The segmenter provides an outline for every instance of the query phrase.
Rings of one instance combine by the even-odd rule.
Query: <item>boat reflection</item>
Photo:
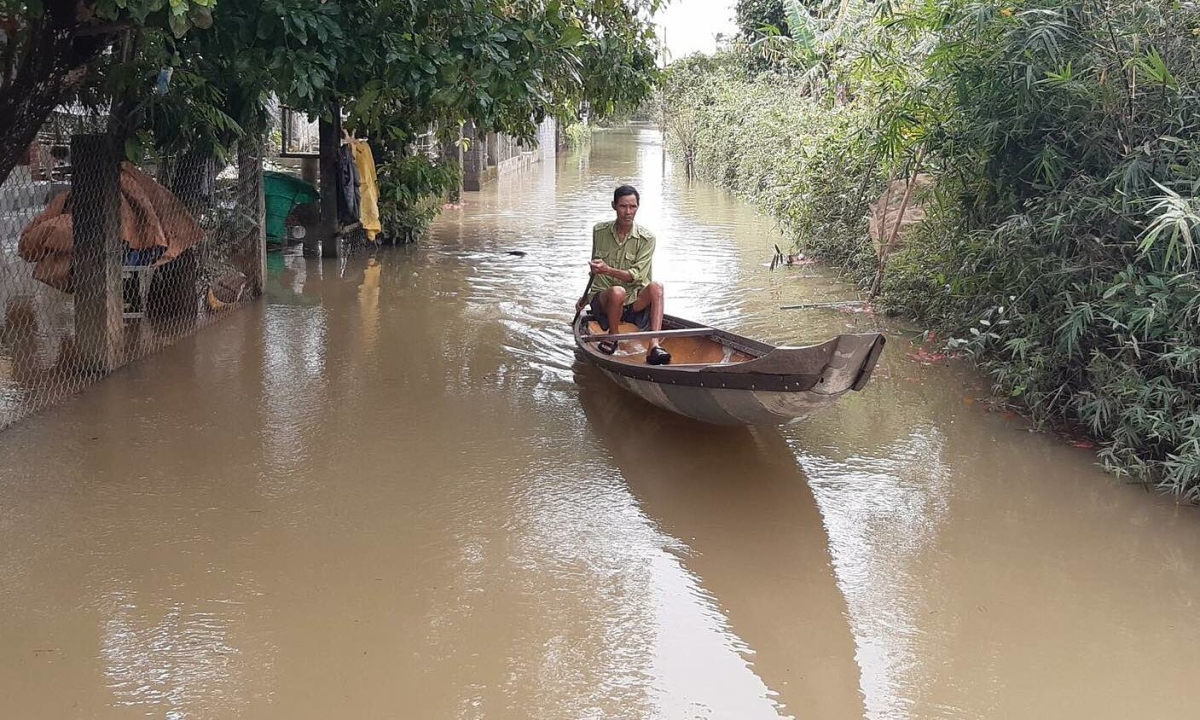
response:
[[[774,693],[787,712],[802,717],[862,717],[863,709],[853,637],[847,621],[847,607],[835,581],[824,524],[807,483],[783,437],[774,428],[722,427],[702,424],[655,407],[618,388],[595,367],[577,359],[573,366],[580,402],[589,423],[604,443],[644,512],[666,532],[687,546],[682,560],[712,596],[745,649],[746,662]]]

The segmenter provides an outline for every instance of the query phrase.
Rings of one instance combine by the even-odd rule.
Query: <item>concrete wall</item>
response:
[[[536,146],[527,147],[515,139],[501,134],[479,132],[472,122],[464,125],[463,134],[470,142],[469,148],[463,155],[463,190],[476,191],[493,180],[524,169],[537,162],[556,156],[555,142],[556,124],[552,118],[547,118],[538,128]]]
[[[557,130],[557,123],[555,119],[548,117],[540,124],[537,139],[537,144],[543,160],[552,160],[556,158],[557,152],[556,144]]]

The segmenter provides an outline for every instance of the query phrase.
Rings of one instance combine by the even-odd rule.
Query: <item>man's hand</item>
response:
[[[599,275],[612,275],[612,270],[602,259],[594,259],[589,262],[589,267],[592,273]]]
[[[584,307],[586,303],[586,297],[581,296],[576,304],[576,314],[580,313]]]

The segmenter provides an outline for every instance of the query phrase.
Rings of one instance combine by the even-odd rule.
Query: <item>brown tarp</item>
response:
[[[175,195],[130,163],[122,162],[120,173],[120,237],[131,250],[148,250],[161,246],[165,249],[155,265],[161,265],[171,261],[203,238],[203,232],[191,213]],[[59,194],[22,232],[17,252],[24,261],[36,263],[33,278],[61,290],[72,293],[71,266],[73,235],[71,208],[74,191]]]

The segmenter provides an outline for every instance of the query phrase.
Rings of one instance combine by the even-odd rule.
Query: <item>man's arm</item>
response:
[[[630,284],[634,282],[636,276],[632,272],[611,267],[602,261],[598,260],[593,260],[591,264],[592,270],[598,274],[603,274],[618,280],[623,283]]]
[[[652,261],[656,246],[656,238],[652,235],[647,235],[642,241],[627,273],[631,277],[627,280],[621,277],[622,282],[631,283],[640,289],[646,287],[652,280]]]

